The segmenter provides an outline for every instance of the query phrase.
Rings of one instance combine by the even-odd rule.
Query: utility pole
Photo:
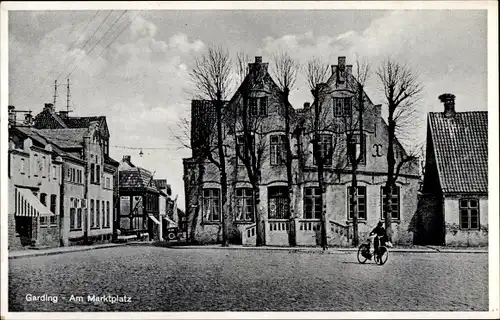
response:
[[[55,80],[54,91],[53,104],[55,109],[57,97],[57,80]]]

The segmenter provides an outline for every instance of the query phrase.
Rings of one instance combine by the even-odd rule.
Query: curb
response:
[[[238,250],[276,250],[281,251],[304,252],[316,252],[320,253],[325,252],[320,248],[314,248],[286,247],[244,247],[240,246],[236,247],[232,246],[227,247],[217,246],[177,246],[173,245],[171,246],[158,246],[173,249],[197,249]],[[397,248],[393,248],[388,250],[391,252],[406,253],[477,253],[481,253],[486,254],[489,252],[486,250],[463,250],[443,249],[439,250],[434,248],[422,249],[411,249]],[[356,252],[359,250],[356,248],[329,248],[325,251],[328,253],[343,253]]]
[[[42,250],[35,252],[31,252],[26,254],[14,255],[9,255],[8,259],[17,259],[34,257],[41,256],[45,256],[63,254],[69,253],[86,251],[102,249],[117,247],[128,245],[129,244],[126,243],[122,244],[111,244],[92,247],[87,247],[75,248],[74,250],[52,251],[46,251]]]

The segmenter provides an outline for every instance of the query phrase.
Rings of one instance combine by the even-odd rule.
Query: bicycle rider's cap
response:
[[[383,222],[379,221],[377,225],[378,227],[382,227],[383,226]]]

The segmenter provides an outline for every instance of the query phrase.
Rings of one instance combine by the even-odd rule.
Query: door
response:
[[[20,216],[19,217],[15,217],[16,227],[16,231],[19,235],[21,243],[23,246],[27,246],[31,245],[31,240],[33,235],[32,228],[32,217],[28,217]]]
[[[84,235],[84,239],[87,239],[88,235],[88,211],[86,207],[84,213],[83,225]]]

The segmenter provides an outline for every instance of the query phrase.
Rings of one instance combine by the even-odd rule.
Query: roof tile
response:
[[[442,189],[444,193],[486,193],[488,190],[488,113],[485,111],[476,111],[472,112],[457,112],[454,117],[445,117],[443,113],[429,113],[429,121],[441,185]]]

